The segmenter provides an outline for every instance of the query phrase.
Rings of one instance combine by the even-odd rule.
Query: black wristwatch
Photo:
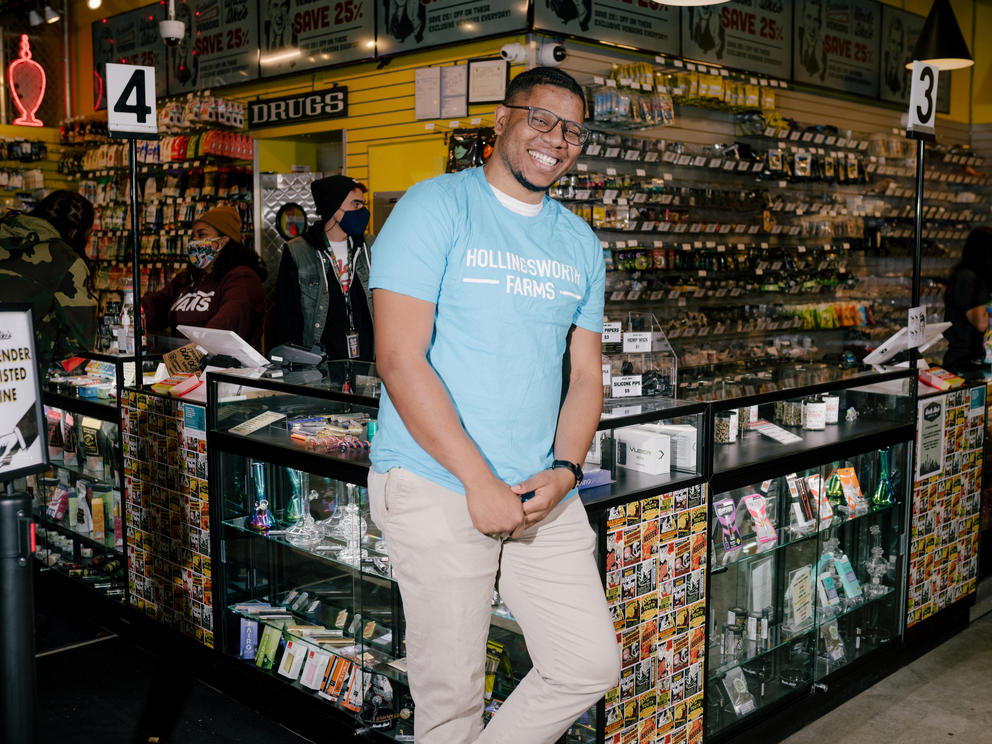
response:
[[[569,470],[573,475],[575,479],[575,485],[578,486],[583,479],[583,472],[580,466],[577,464],[567,460],[559,460],[555,459],[551,465],[551,469],[557,469],[564,468]]]

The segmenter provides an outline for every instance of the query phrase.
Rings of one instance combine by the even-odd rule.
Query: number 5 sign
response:
[[[936,110],[937,89],[939,76],[939,67],[918,61],[913,61],[912,74],[912,83],[910,99],[908,129],[912,132],[933,135]]]
[[[137,137],[157,135],[157,116],[155,106],[155,67],[106,63],[106,83],[108,107],[108,132],[113,136]]]

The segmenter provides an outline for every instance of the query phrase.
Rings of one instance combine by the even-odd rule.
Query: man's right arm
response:
[[[465,489],[468,507],[474,526],[483,534],[510,534],[523,523],[524,515],[520,497],[494,474],[483,456],[463,428],[446,388],[426,358],[434,328],[435,304],[385,289],[375,289],[373,293],[377,370],[397,411],[414,440],[443,467],[459,479]]]

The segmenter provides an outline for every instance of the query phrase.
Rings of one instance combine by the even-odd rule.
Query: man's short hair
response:
[[[504,103],[511,104],[530,91],[536,86],[543,85],[558,87],[573,93],[582,101],[584,114],[586,109],[585,96],[583,89],[571,75],[555,67],[535,67],[519,74],[511,80],[507,88]]]

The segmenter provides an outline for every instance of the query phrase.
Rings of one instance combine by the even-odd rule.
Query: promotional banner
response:
[[[35,358],[34,336],[30,306],[0,305],[0,484],[28,473],[45,469],[47,462],[45,427],[41,404],[37,362]]]
[[[688,57],[746,71],[766,74],[774,77],[785,78],[790,77],[793,3],[782,0],[736,0],[719,6],[684,8],[682,14],[682,55]]]
[[[258,77],[258,0],[182,0],[176,2],[176,19],[186,24],[185,38],[179,46],[168,49],[168,90],[171,95],[251,81]]]
[[[645,0],[549,0],[535,3],[534,27],[538,29],[612,43],[625,45],[657,53],[678,54],[679,17],[677,8]]]
[[[258,24],[260,73],[264,77],[320,67],[372,57],[375,51],[374,0],[257,0],[259,7]]]
[[[527,3],[520,0],[435,0],[431,3],[420,0],[375,0],[379,3],[377,17],[377,53],[381,56],[407,50],[419,49],[486,36],[524,30],[527,26]]]
[[[99,110],[106,109],[105,63],[111,63],[150,66],[156,69],[156,97],[166,95],[166,47],[160,36],[158,22],[166,18],[166,5],[156,3],[93,22],[92,29],[94,92],[94,109]]]
[[[793,57],[793,79],[798,82],[816,85],[870,97],[878,96],[880,75],[878,60],[882,5],[874,0],[798,0],[795,4]]]
[[[883,100],[906,105],[909,99],[911,76],[910,71],[905,68],[906,63],[910,62],[913,49],[924,24],[925,17],[887,5],[883,5],[880,39],[880,60],[881,76],[879,97]],[[951,75],[945,73],[940,75],[937,99],[937,110],[943,112],[949,111]]]

